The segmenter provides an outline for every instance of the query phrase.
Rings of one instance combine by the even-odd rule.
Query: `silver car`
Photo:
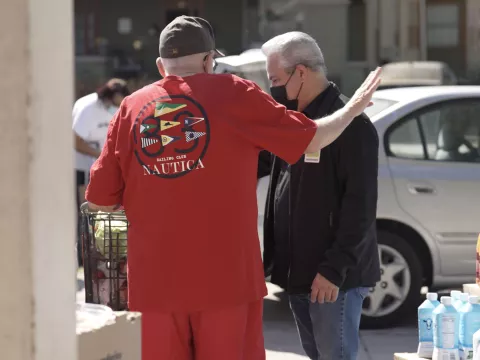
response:
[[[380,282],[370,292],[364,303],[362,325],[366,327],[379,327],[390,326],[400,321],[409,312],[418,305],[422,287],[447,287],[475,281],[475,247],[480,227],[480,87],[468,86],[433,86],[423,87],[400,88],[377,91],[374,97],[374,105],[366,111],[375,125],[380,138],[379,161],[379,193],[377,223],[382,278]],[[258,183],[259,233],[262,240],[263,215],[268,179],[263,178]]]
[[[454,85],[458,84],[458,79],[451,68],[445,62],[431,61],[406,61],[402,62],[394,62],[383,65],[382,68],[381,83],[378,89],[383,89],[403,87],[423,86],[446,85]]]

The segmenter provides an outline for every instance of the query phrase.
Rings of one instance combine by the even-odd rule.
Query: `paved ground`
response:
[[[269,292],[269,296],[265,299],[264,322],[265,344],[268,360],[293,360],[308,359],[304,354],[302,349],[298,340],[296,329],[290,312],[286,298],[279,288],[272,284],[268,284]],[[405,321],[405,325],[389,329],[379,330],[361,330],[361,349],[358,360],[392,360],[394,352],[415,352],[417,344],[417,333],[415,321],[415,317],[416,309],[412,309],[412,315]],[[83,284],[82,274],[79,274],[77,300],[84,301]]]
[[[267,360],[291,360],[308,359],[304,354],[298,340],[294,323],[288,305],[286,298],[279,288],[269,283],[269,295],[265,301],[264,322],[265,344],[267,351]],[[361,349],[358,360],[392,360],[394,352],[415,352],[417,344],[417,332],[415,322],[415,315],[416,309],[413,309],[412,316],[407,320],[405,325],[394,328],[382,330],[361,330]]]

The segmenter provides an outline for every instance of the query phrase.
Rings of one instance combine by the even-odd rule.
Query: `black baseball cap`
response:
[[[179,16],[172,21],[161,31],[159,42],[159,50],[161,58],[176,58],[195,54],[208,52],[214,50],[218,56],[226,56],[216,49],[213,29],[208,21],[200,17],[184,16]]]

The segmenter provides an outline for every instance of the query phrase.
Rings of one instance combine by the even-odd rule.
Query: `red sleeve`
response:
[[[103,148],[100,156],[91,167],[90,174],[90,179],[85,196],[88,202],[102,206],[108,206],[122,204],[124,184],[123,178],[119,162],[116,154],[116,150],[119,124],[126,107],[122,104],[121,108],[110,122],[107,135],[107,139]]]
[[[257,85],[252,82],[243,80],[238,80],[235,84],[237,90],[236,94],[239,106],[235,106],[235,117],[232,121],[235,131],[240,133],[257,147],[268,151],[274,154],[290,164],[296,163],[304,153],[307,147],[311,141],[317,129],[315,122],[311,120],[301,113],[287,110],[284,106],[279,104],[269,95],[260,89]]]

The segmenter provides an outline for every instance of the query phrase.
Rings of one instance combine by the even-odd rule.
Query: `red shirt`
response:
[[[131,310],[148,311],[195,311],[256,301],[266,295],[266,289],[257,228],[256,176],[259,151],[265,149],[293,164],[301,157],[316,131],[316,124],[298,112],[288,111],[253,83],[231,75],[199,74],[183,78],[171,76],[142,89],[125,99],[109,127],[108,137],[101,155],[91,169],[91,179],[86,195],[87,201],[99,205],[123,204],[130,224],[128,245],[129,297]]]

